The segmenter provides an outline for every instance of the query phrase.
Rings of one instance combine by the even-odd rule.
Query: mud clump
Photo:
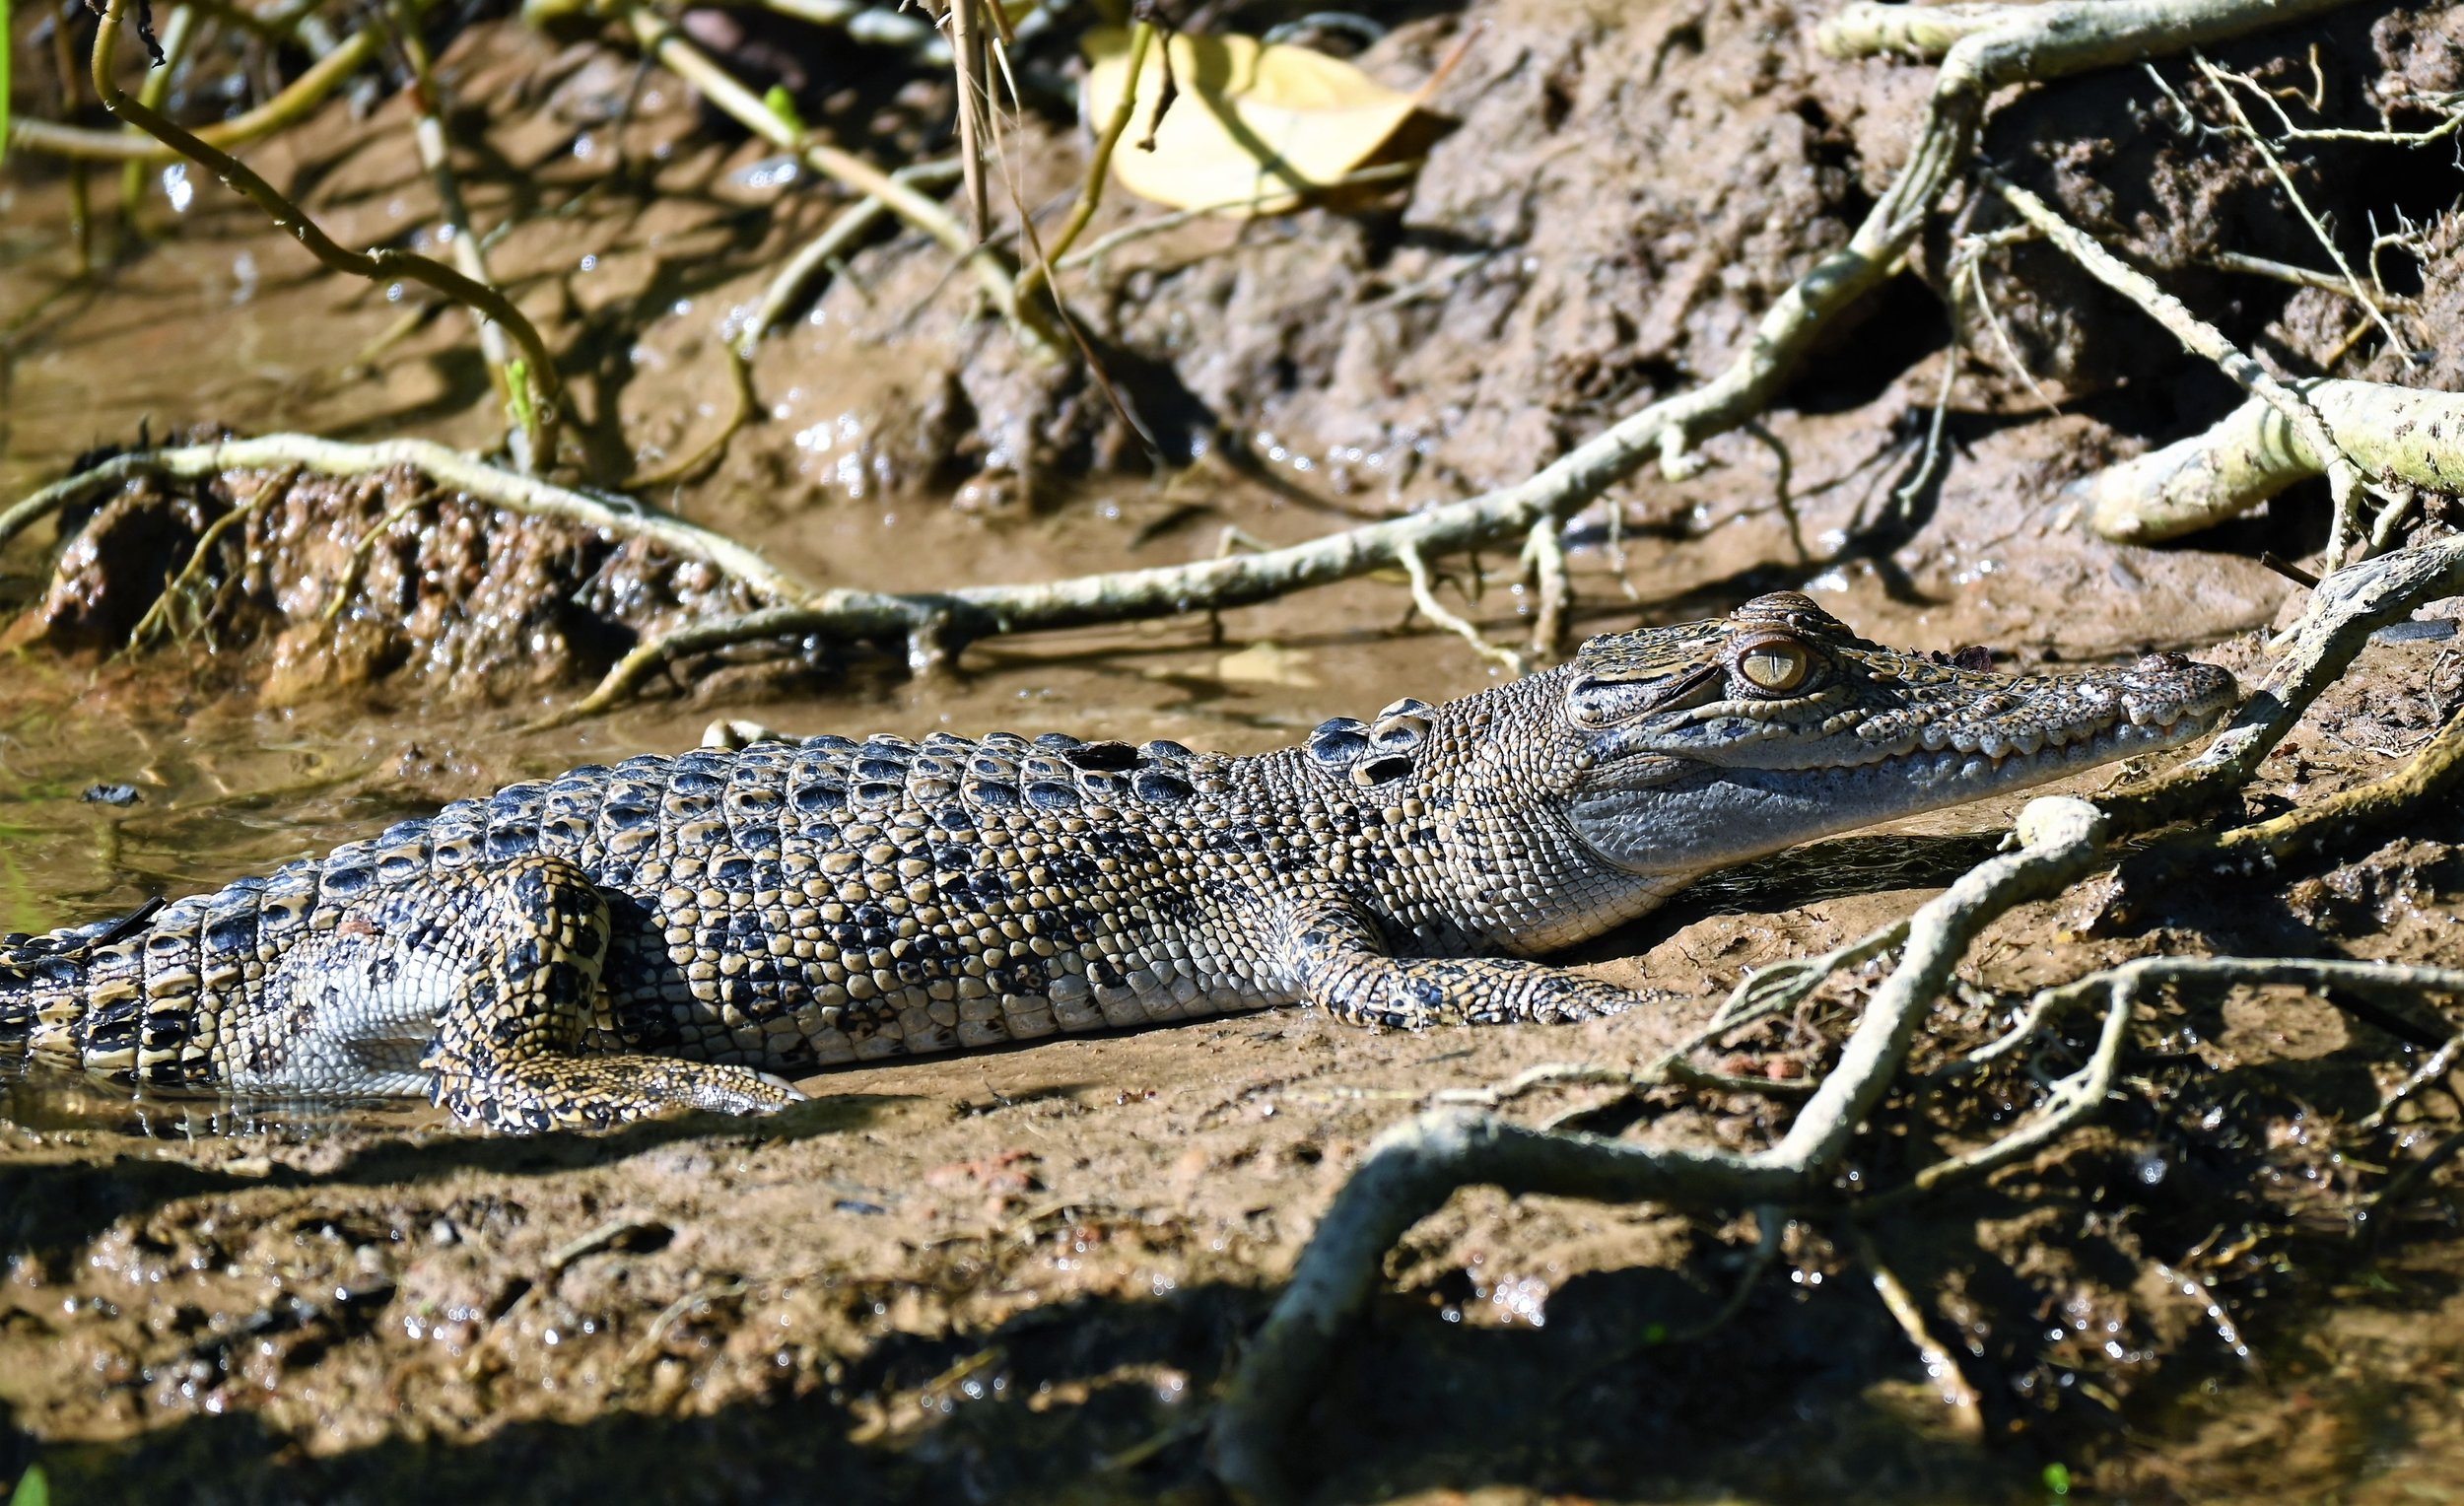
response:
[[[286,472],[230,471],[196,484],[140,477],[103,501],[61,548],[46,588],[0,639],[3,645],[38,644],[60,652],[102,656],[171,639],[197,646],[199,671],[225,683],[252,684],[276,706],[340,690],[401,684],[455,700],[505,699],[598,673],[635,643],[700,617],[746,611],[755,597],[711,564],[678,557],[639,538],[491,507],[401,469],[344,480]]]

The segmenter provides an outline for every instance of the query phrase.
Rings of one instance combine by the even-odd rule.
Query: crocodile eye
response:
[[[1784,693],[1798,689],[1808,680],[1811,669],[1811,656],[1804,648],[1790,641],[1775,639],[1751,645],[1738,657],[1737,670],[1748,684],[1763,692]]]

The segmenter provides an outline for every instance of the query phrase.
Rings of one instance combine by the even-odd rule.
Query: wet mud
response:
[[[2019,801],[1945,813],[1720,878],[1572,959],[1671,1001],[1583,1026],[1364,1032],[1295,1010],[816,1075],[812,1104],[766,1122],[676,1119],[601,1135],[488,1139],[420,1107],[153,1100],[50,1073],[0,1076],[0,1480],[38,1458],[59,1500],[721,1499],[1211,1501],[1200,1438],[1210,1398],[1370,1139],[1443,1091],[1491,1087],[1547,1061],[1640,1064],[1692,1030],[1749,971],[1841,944],[1911,909],[1983,852]],[[2463,1477],[2464,1254],[2453,1166],[2364,1218],[2365,1198],[2464,1117],[2445,1086],[2358,1128],[2453,1026],[2428,1011],[2371,1021],[2317,996],[2268,990],[2152,1006],[2098,1122],[1993,1182],[1869,1217],[1809,1215],[1759,1256],[1760,1223],[1471,1191],[1413,1229],[1292,1444],[1320,1499],[2418,1500]],[[1719,371],[1779,288],[1849,230],[1904,153],[1927,74],[1814,52],[1815,8],[1739,0],[1633,10],[1511,0],[1448,13],[1402,7],[1362,66],[1403,88],[1487,24],[1433,104],[1446,120],[1417,178],[1360,212],[1184,227],[1123,243],[1076,297],[1168,466],[1159,474],[1101,391],[1028,363],[915,237],[871,242],[754,363],[761,412],[713,467],[653,497],[822,582],[924,589],[1181,561],[1213,552],[1226,525],[1279,543],[1522,477],[1619,413]],[[1047,730],[1250,752],[1400,697],[1462,695],[1494,672],[1373,579],[1233,613],[978,645],[938,675],[830,650],[775,667],[707,665],[607,718],[532,729],[639,635],[737,603],[728,586],[596,536],[514,521],[390,476],[343,486],[239,474],[193,490],[141,485],[0,557],[0,931],[75,924],[272,867],[508,782],[692,744],[721,715],[803,732]],[[1712,441],[1700,476],[1629,481],[1570,531],[1581,632],[1707,615],[1764,589],[1805,587],[1875,639],[2032,666],[2184,649],[2251,678],[2302,593],[2253,558],[2318,547],[2322,487],[2174,550],[2108,545],[2078,528],[2064,484],[2222,414],[2237,394],[2038,246],[1997,250],[1986,266],[2007,340],[2042,390],[1971,353],[1952,386],[1947,464],[1921,464],[1948,338],[1939,244],[1801,375],[1761,432]],[[692,452],[725,421],[727,321],[838,205],[615,49],[486,21],[452,36],[444,61],[489,143],[467,185],[481,222],[520,211],[498,269],[576,364],[587,469],[608,483]],[[168,237],[84,285],[66,279],[60,182],[13,160],[0,184],[0,502],[151,423],[493,444],[502,422],[460,319],[331,280],[206,184]],[[2334,294],[2217,271],[2220,248],[2304,262],[2316,251],[2243,146],[2182,133],[2145,73],[2118,70],[2018,100],[1987,150],[2287,370],[2458,386],[2452,346],[2396,370]],[[2154,951],[2464,960],[2464,816],[2439,807],[2376,852],[2263,886],[2210,878],[2119,900],[2094,884],[1999,922],[1934,1018],[1920,1066],[1990,1038],[2031,989]],[[2411,637],[2373,645],[2250,788],[2261,814],[2383,775],[2455,710],[2459,660],[2446,602]],[[2464,67],[2455,8],[2376,6],[2220,49],[2217,60],[2306,91],[2317,42],[2330,103],[2363,124],[2395,88],[2457,89]],[[420,240],[428,203],[397,101],[252,148],[348,243]],[[947,87],[825,49],[790,50],[807,117],[891,160],[934,149]],[[1757,1095],[1563,1087],[1517,1099],[1514,1116],[1649,1138],[1751,1147],[1786,1121]],[[2091,1045],[2078,1024],[1939,1104],[1898,1103],[1855,1174],[1885,1186],[1976,1126],[2007,1124]],[[2361,155],[2303,181],[2347,224],[2392,203],[2433,218],[2464,185],[2449,167]],[[1879,973],[1869,969],[1735,1050],[1734,1070],[1820,1073]],[[1876,1294],[1859,1236],[1906,1284],[1981,1398],[1969,1432]],[[1534,597],[1496,558],[1456,567],[1443,598],[1504,639],[1528,630]],[[160,631],[125,652],[163,582],[236,501],[265,498]],[[1011,142],[1031,205],[1075,183],[1073,128],[1056,109]],[[2464,298],[2454,220],[2436,217],[2416,267],[2425,311]],[[1119,195],[1091,237],[1151,215]]]

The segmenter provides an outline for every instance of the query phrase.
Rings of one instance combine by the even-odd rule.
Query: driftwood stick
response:
[[[152,474],[184,480],[206,479],[228,470],[290,468],[338,478],[371,474],[400,466],[414,469],[440,485],[507,509],[648,539],[682,556],[709,562],[759,594],[794,601],[820,592],[734,540],[630,499],[607,499],[489,465],[447,445],[422,440],[396,440],[375,445],[355,445],[297,435],[278,435],[123,454],[52,484],[0,513],[0,550],[48,513],[105,495],[135,477]]]
[[[2287,382],[2316,412],[2335,448],[2323,455],[2308,435],[2264,398],[2254,397],[2202,433],[2099,472],[2078,484],[2093,531],[2119,542],[2154,543],[2180,537],[2246,512],[2299,481],[2325,473],[2339,455],[2349,458],[2381,487],[2407,486],[2464,496],[2464,395],[2353,380],[2319,379]]]

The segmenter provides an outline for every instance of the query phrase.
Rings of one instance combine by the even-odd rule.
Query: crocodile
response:
[[[683,1108],[757,1114],[799,1099],[787,1080],[837,1063],[1133,1027],[1300,1001],[1371,1025],[1574,1020],[1630,1008],[1645,995],[1534,959],[1630,921],[1703,873],[1816,837],[2026,787],[2200,736],[2236,697],[2227,672],[2172,654],[2050,676],[2000,675],[1975,657],[1896,651],[1863,640],[1804,594],[1776,592],[1718,619],[1595,637],[1567,663],[1442,705],[1401,699],[1368,719],[1329,719],[1298,745],[1251,757],[1048,735],[822,737],[630,759],[504,788],[304,861],[115,921],[0,940],[0,1051],[59,1061],[140,1086],[313,1096],[425,1095],[462,1120],[507,1130],[599,1126]]]

